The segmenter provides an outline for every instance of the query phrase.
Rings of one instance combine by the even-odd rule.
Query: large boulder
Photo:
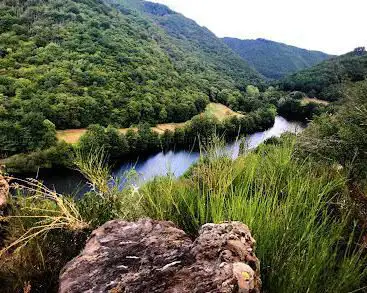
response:
[[[7,205],[9,193],[9,185],[8,183],[2,175],[0,173],[0,210],[4,208]]]
[[[218,224],[206,224],[200,229],[198,238],[193,242],[188,235],[170,222],[147,219],[143,219],[136,222],[129,222],[118,220],[111,221],[93,231],[82,253],[67,264],[63,269],[60,275],[59,293],[92,292],[106,292],[121,293],[125,292],[148,293],[160,292],[169,293],[216,292],[260,292],[259,262],[254,253],[254,246],[255,242],[247,226],[238,222]]]

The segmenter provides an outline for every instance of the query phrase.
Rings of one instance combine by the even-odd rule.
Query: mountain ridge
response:
[[[222,38],[223,42],[239,55],[246,61],[256,70],[264,76],[270,79],[279,79],[285,76],[296,72],[305,68],[308,68],[333,56],[320,51],[310,50],[305,49],[283,43],[262,38],[241,40],[237,38],[226,37]]]
[[[338,100],[344,97],[345,85],[351,82],[353,83],[365,80],[367,77],[367,53],[364,47],[358,47],[352,51],[340,56],[337,56],[324,61],[310,68],[299,71],[280,80],[278,84],[281,88],[287,91],[302,91],[306,93],[310,96],[315,96],[325,100],[332,101]]]

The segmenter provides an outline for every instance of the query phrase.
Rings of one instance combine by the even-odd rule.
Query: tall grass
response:
[[[133,172],[128,172],[122,186],[120,180],[113,178],[110,173],[103,151],[98,150],[87,154],[78,153],[76,157],[76,167],[88,180],[92,190],[79,199],[60,194],[45,187],[42,183],[35,180],[18,180],[17,184],[12,184],[12,188],[16,193],[11,199],[9,206],[9,215],[0,218],[1,225],[5,222],[6,235],[5,246],[0,252],[0,292],[19,292],[23,287],[34,292],[56,292],[59,272],[61,268],[83,248],[85,241],[91,230],[111,219],[123,219],[132,220],[140,215],[140,196],[136,188],[130,183],[134,178]]]
[[[0,220],[6,221],[11,223],[10,227],[16,227],[24,232],[19,237],[0,251],[0,256],[15,247],[15,252],[22,248],[35,238],[39,238],[44,236],[51,231],[57,229],[64,229],[72,231],[82,230],[88,228],[89,224],[83,220],[75,203],[71,198],[62,196],[44,186],[42,183],[36,180],[22,180],[24,185],[14,184],[12,187],[18,192],[16,196],[12,198],[11,206],[13,206],[11,214],[5,217],[0,217]],[[23,196],[25,192],[28,196]]]
[[[137,174],[133,169],[125,172],[121,178],[116,178],[111,175],[111,169],[107,162],[108,161],[103,149],[97,149],[87,153],[77,152],[75,161],[75,165],[78,171],[83,174],[88,181],[91,187],[91,191],[84,195],[78,202],[78,208],[85,219],[94,227],[104,224],[107,221],[114,219],[122,219],[133,220],[142,215],[141,206],[140,201],[141,197],[138,191],[138,187],[134,183],[137,179]]]
[[[252,152],[233,161],[218,151],[209,151],[207,158],[190,171],[190,176],[177,180],[171,177],[158,178],[147,184],[141,191],[144,201],[143,207],[148,216],[164,220],[172,220],[188,232],[195,235],[200,225],[209,222],[220,222],[228,220],[236,220],[244,222],[251,228],[257,243],[257,253],[262,265],[262,280],[266,292],[347,292],[361,289],[366,273],[367,259],[362,250],[357,244],[358,236],[347,210],[345,179],[342,175],[319,166],[308,160],[301,161],[294,157],[293,141],[289,141],[281,146],[267,146],[256,152]]]
[[[72,198],[58,194],[54,191],[47,188],[42,183],[35,180],[22,180],[18,179],[18,183],[10,185],[16,194],[11,197],[8,209],[8,215],[0,218],[6,235],[4,242],[5,246],[0,251],[0,274],[1,292],[20,292],[21,288],[33,288],[32,292],[51,292],[56,288],[59,271],[72,257],[76,255],[83,246],[91,225],[82,218],[76,203]]]
[[[359,292],[366,283],[366,255],[358,243],[360,232],[353,223],[352,218],[348,211],[349,207],[345,177],[336,170],[320,166],[309,160],[300,160],[295,157],[294,143],[291,139],[277,146],[264,146],[253,152],[246,152],[233,162],[220,140],[214,139],[206,147],[200,160],[186,175],[179,179],[170,176],[157,178],[138,189],[134,184],[134,173],[128,174],[122,182],[111,176],[103,151],[77,155],[76,166],[89,180],[93,189],[79,200],[57,194],[35,181],[31,182],[26,197],[20,195],[12,200],[9,221],[8,245],[0,259],[0,282],[9,282],[4,288],[19,288],[33,286],[52,292],[56,287],[58,273],[61,267],[80,251],[87,234],[82,231],[86,227],[87,232],[109,220],[119,218],[130,220],[143,216],[172,221],[194,236],[202,224],[209,222],[217,223],[229,220],[239,220],[249,225],[257,242],[256,254],[261,260],[262,279],[265,292]]]

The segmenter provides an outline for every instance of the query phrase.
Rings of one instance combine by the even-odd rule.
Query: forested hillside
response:
[[[311,51],[264,39],[248,40],[242,40],[234,38],[223,38],[224,42],[259,72],[266,77],[272,79],[278,79],[287,75],[312,66],[325,60],[331,57],[331,56],[325,53],[316,51]]]
[[[229,76],[235,81],[236,85],[243,89],[244,81],[250,81],[255,84],[259,82],[259,76],[255,74],[253,70],[249,67],[246,61],[244,61],[230,49],[210,31],[207,28],[198,26],[194,21],[187,18],[180,14],[176,13],[165,6],[160,4],[148,2],[138,2],[143,4],[139,7],[144,14],[152,19],[170,36],[173,43],[184,52],[187,54],[188,63],[184,65],[189,67],[193,70],[197,70],[197,74],[204,70],[204,79],[212,82],[206,85],[212,88],[218,86],[223,88],[229,86],[223,83],[221,84],[216,81],[221,79],[220,76]],[[173,50],[170,48],[165,48],[168,54]],[[208,75],[208,71],[213,76]]]
[[[362,81],[367,78],[367,53],[364,47],[360,47],[349,53],[323,62],[311,68],[299,72],[289,76],[280,81],[281,88],[288,91],[302,91],[306,93],[310,96],[315,96],[326,100],[333,101],[342,98],[345,91],[344,87],[346,83]]]
[[[121,1],[83,0],[18,1],[6,0],[0,4],[0,144],[3,155],[45,148],[53,144],[55,128],[60,129],[85,127],[93,123],[126,127],[143,121],[150,123],[185,121],[204,110],[210,99],[214,100],[222,90],[231,91],[245,88],[247,84],[259,82],[260,76],[210,32],[191,21],[163,6],[137,0]]]

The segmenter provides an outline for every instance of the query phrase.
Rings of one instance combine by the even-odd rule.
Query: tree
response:
[[[107,138],[106,135],[105,130],[101,125],[97,124],[94,124],[89,126],[86,133],[80,138],[79,143],[79,147],[84,151],[90,152],[90,151],[94,150],[98,150],[104,148],[107,142]]]
[[[122,134],[120,134],[118,130],[112,126],[108,126],[105,131],[106,147],[107,152],[108,152],[112,159],[115,158],[120,158],[125,155],[128,154],[129,150],[128,143],[126,137]]]
[[[246,94],[251,97],[255,97],[255,98],[259,97],[260,92],[258,88],[257,87],[252,85],[248,85],[246,88]]]

